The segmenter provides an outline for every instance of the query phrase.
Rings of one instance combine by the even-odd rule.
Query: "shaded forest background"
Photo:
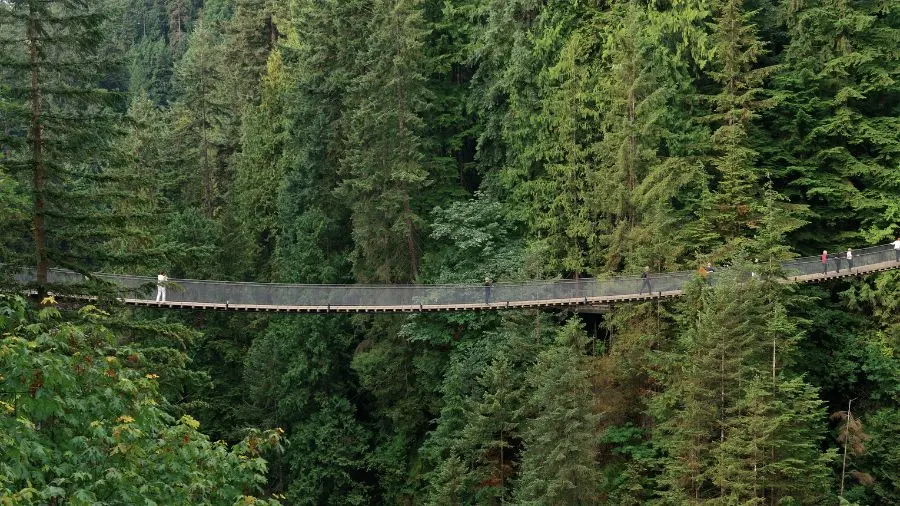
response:
[[[766,273],[745,285],[725,276],[714,289],[697,280],[682,301],[618,306],[604,316],[545,311],[398,316],[262,316],[110,309],[101,332],[92,313],[34,312],[7,298],[0,328],[37,330],[21,322],[87,319],[78,336],[106,335],[113,354],[141,356],[156,393],[163,419],[236,445],[209,477],[231,476],[235,489],[203,491],[209,504],[230,502],[236,490],[298,504],[894,504],[900,503],[900,274],[890,272],[807,288],[777,284],[777,259],[891,242],[900,231],[900,11],[892,0],[699,0],[663,1],[471,0],[126,0],[0,2],[0,45],[0,213],[4,262],[34,265],[35,194],[46,200],[46,262],[52,266],[188,278],[301,283],[470,283],[561,278],[695,268],[708,262]],[[34,192],[34,112],[27,40],[43,40],[41,72],[47,191]],[[35,398],[34,363],[8,362],[21,342],[5,337],[4,377],[18,377]],[[45,472],[49,497],[77,497],[78,481],[52,482],[72,469]],[[3,469],[0,488],[11,494],[36,477],[26,469]],[[239,452],[256,457],[252,469],[231,468]],[[117,497],[114,488],[92,490],[93,497]],[[169,480],[203,481],[203,471]]]

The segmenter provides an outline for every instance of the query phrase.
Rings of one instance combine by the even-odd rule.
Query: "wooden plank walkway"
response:
[[[277,305],[171,301],[172,302],[158,302],[146,299],[123,299],[124,304],[131,306],[172,309],[231,311],[238,312],[311,313],[393,313],[474,311],[537,308],[556,308],[567,307],[582,308],[586,311],[597,312],[596,308],[613,304],[674,298],[683,295],[680,289],[644,294],[632,294],[607,296],[518,301],[502,301],[487,303],[449,304],[373,305]],[[888,261],[835,272],[802,275],[787,278],[784,282],[801,283],[813,283],[849,277],[858,276],[900,268],[900,262]]]

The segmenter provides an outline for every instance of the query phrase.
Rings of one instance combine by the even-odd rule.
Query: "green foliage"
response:
[[[421,0],[375,0],[372,6],[372,17],[367,29],[366,49],[359,54],[356,64],[359,75],[350,88],[347,149],[341,162],[342,180],[337,194],[350,203],[355,248],[352,255],[356,277],[365,281],[397,282],[414,280],[418,277],[420,254],[419,238],[423,223],[414,197],[429,184],[429,172],[423,161],[421,134],[423,127],[422,115],[428,96],[422,72],[425,32]]]
[[[751,138],[753,123],[761,109],[767,105],[762,85],[766,76],[774,70],[770,67],[758,67],[757,64],[765,54],[764,43],[759,37],[753,21],[754,12],[746,12],[743,0],[723,0],[716,8],[711,35],[712,48],[716,61],[709,75],[720,86],[720,91],[711,98],[713,115],[709,116],[715,127],[712,138],[716,184],[707,197],[702,218],[725,242],[723,256],[732,257],[742,238],[749,236],[760,215],[761,185],[763,174],[755,165],[758,155]]]
[[[824,412],[816,391],[791,370],[793,349],[800,336],[780,300],[779,287],[752,280],[739,285],[733,280],[723,280],[715,289],[697,285],[697,298],[685,301],[682,315],[684,327],[674,350],[665,360],[667,372],[658,379],[669,386],[652,400],[651,409],[658,423],[655,429],[654,442],[662,452],[661,497],[666,501],[704,500],[734,502],[759,500],[764,497],[773,497],[802,504],[817,504],[829,495],[827,463],[835,457],[831,452],[821,453]]]
[[[516,499],[523,504],[594,504],[596,500],[598,476],[595,459],[597,450],[596,428],[598,420],[592,409],[591,385],[588,379],[589,372],[583,352],[586,340],[583,330],[574,318],[559,330],[555,345],[540,354],[535,365],[526,377],[530,395],[523,408],[527,421],[523,421],[522,438],[524,447],[521,464],[521,473],[517,480]]]
[[[840,464],[832,459],[846,424],[823,416],[854,406],[854,419],[869,437],[849,458],[843,500],[864,504],[897,502],[895,406],[900,394],[897,274],[889,273],[816,287],[782,288],[779,260],[825,248],[837,251],[894,237],[899,230],[897,10],[887,2],[692,0],[674,2],[521,0],[26,0],[0,3],[0,265],[33,265],[41,216],[47,241],[37,263],[148,274],[164,268],[171,276],[305,283],[463,283],[568,277],[731,263],[735,279],[718,269],[712,287],[694,281],[680,303],[618,304],[604,315],[520,311],[375,317],[279,317],[115,309],[101,323],[57,322],[51,310],[35,336],[55,330],[116,337],[116,343],[79,351],[129,350],[141,361],[89,380],[112,391],[68,389],[64,404],[107,413],[96,429],[135,438],[123,455],[86,438],[123,476],[59,474],[59,466],[89,462],[85,452],[25,456],[18,474],[43,477],[32,503],[53,503],[51,487],[113,498],[113,482],[135,503],[234,502],[260,484],[298,504],[550,504],[747,503],[816,504],[833,502],[840,488]],[[286,451],[252,449],[246,461],[222,444],[209,444],[183,415],[197,417],[210,434],[238,443],[250,428],[286,430]],[[137,454],[150,467],[167,437],[186,436],[185,451],[214,455],[209,462],[172,454],[178,464],[157,473],[169,485],[156,487],[154,473],[135,474]],[[155,401],[156,418],[102,411],[145,400]],[[46,427],[76,427],[51,416],[22,441],[38,441]],[[144,389],[117,397],[123,377]],[[44,186],[35,184],[37,152],[45,168]],[[28,483],[0,482],[11,495]],[[31,122],[39,102],[40,143]],[[739,277],[753,258],[754,279]],[[9,448],[18,432],[0,435]],[[58,343],[40,352],[55,358]]]
[[[198,431],[199,423],[187,414],[176,421],[162,410],[156,373],[146,370],[141,349],[117,344],[117,337],[106,326],[107,316],[96,308],[87,305],[72,319],[66,319],[51,305],[32,315],[22,299],[3,296],[0,302],[0,333],[0,374],[3,382],[0,451],[4,458],[0,468],[0,501],[12,504],[42,504],[62,502],[77,504],[109,503],[114,504],[156,503],[231,504],[240,500],[247,504],[278,504],[273,500],[261,500],[250,497],[265,480],[266,465],[259,452],[279,448],[279,432],[251,432],[241,443],[231,448],[221,442],[214,442]]]
[[[815,219],[798,234],[797,242],[813,241],[821,245],[823,236],[829,238],[829,245],[841,245],[862,240],[879,240],[895,236],[898,219],[897,199],[900,189],[896,176],[897,156],[900,144],[896,134],[900,107],[900,68],[896,63],[895,42],[899,34],[895,10],[880,2],[868,3],[822,0],[797,4],[787,2],[781,5],[790,41],[782,55],[783,63],[774,78],[774,85],[780,95],[775,138],[783,139],[772,156],[780,159],[781,184],[794,200],[809,204]]]
[[[130,194],[128,185],[136,180],[135,175],[123,170],[121,157],[114,141],[121,133],[121,95],[103,85],[102,81],[113,69],[114,54],[106,52],[108,9],[105,2],[85,2],[73,0],[4,2],[0,7],[0,102],[0,145],[3,151],[3,167],[19,184],[31,202],[29,215],[9,216],[12,234],[4,234],[2,240],[12,251],[11,261],[20,265],[35,265],[39,290],[46,290],[48,269],[51,265],[69,267],[86,273],[103,265],[124,265],[145,253],[137,246],[145,236],[133,223],[147,214],[132,207],[120,208],[119,203],[127,198],[138,201],[142,196]],[[113,239],[127,243],[133,248],[108,247]]]

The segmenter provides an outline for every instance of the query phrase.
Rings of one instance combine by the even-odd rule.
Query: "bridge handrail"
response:
[[[366,284],[306,284],[239,282],[215,280],[172,279],[167,301],[294,306],[318,305],[353,306],[400,306],[420,304],[482,304],[486,302],[522,302],[606,297],[646,293],[646,286],[638,274],[626,274],[602,278],[560,279],[539,280],[524,282],[499,282],[488,288],[481,284],[388,285]],[[654,293],[680,291],[697,271],[650,273],[650,288]],[[130,291],[130,298],[140,298],[146,296],[138,289],[156,284],[156,277],[124,274],[96,273],[97,278],[117,284]],[[854,266],[859,267],[894,260],[891,244],[861,248],[854,251]],[[781,263],[787,276],[816,274],[821,273],[821,262],[818,256],[794,258]],[[85,278],[79,274],[61,269],[51,269],[51,284],[82,283]],[[34,280],[33,270],[25,270],[17,276],[19,282],[26,283]],[[846,251],[834,252],[841,260],[843,268],[847,268]],[[829,270],[833,271],[836,266],[829,257]]]

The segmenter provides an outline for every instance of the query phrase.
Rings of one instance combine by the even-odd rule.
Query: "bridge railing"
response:
[[[895,254],[891,245],[878,246],[862,248],[853,251],[853,267],[856,268],[894,261]],[[823,267],[820,256],[804,257],[788,261],[782,263],[786,276],[803,276],[823,273]],[[835,272],[839,266],[842,271],[850,268],[846,259],[846,250],[842,251],[829,252],[829,259],[827,263],[827,273]],[[833,258],[835,254],[838,258]]]
[[[634,295],[651,291],[655,294],[678,291],[696,274],[693,270],[670,273],[650,273],[648,290],[639,275],[626,275],[594,279],[533,281],[521,283],[498,283],[488,287],[481,285],[318,285],[212,281],[204,280],[172,279],[168,289],[167,301],[180,302],[264,306],[356,306],[483,305],[487,302],[494,304],[507,302],[516,303],[567,301]],[[116,284],[123,289],[127,298],[151,299],[155,297],[156,277],[106,274],[96,274],[97,278]],[[854,267],[857,268],[895,260],[891,246],[877,246],[854,251]],[[822,273],[822,265],[819,257],[807,257],[783,262],[786,276],[799,276]],[[49,283],[57,285],[82,283],[86,278],[70,271],[51,269]],[[25,270],[16,277],[20,283],[33,282],[33,271]],[[834,272],[836,265],[830,258],[827,271]],[[841,269],[848,269],[847,260],[841,259]],[[713,283],[718,274],[713,273],[711,278]],[[840,252],[842,258],[847,252]]]

